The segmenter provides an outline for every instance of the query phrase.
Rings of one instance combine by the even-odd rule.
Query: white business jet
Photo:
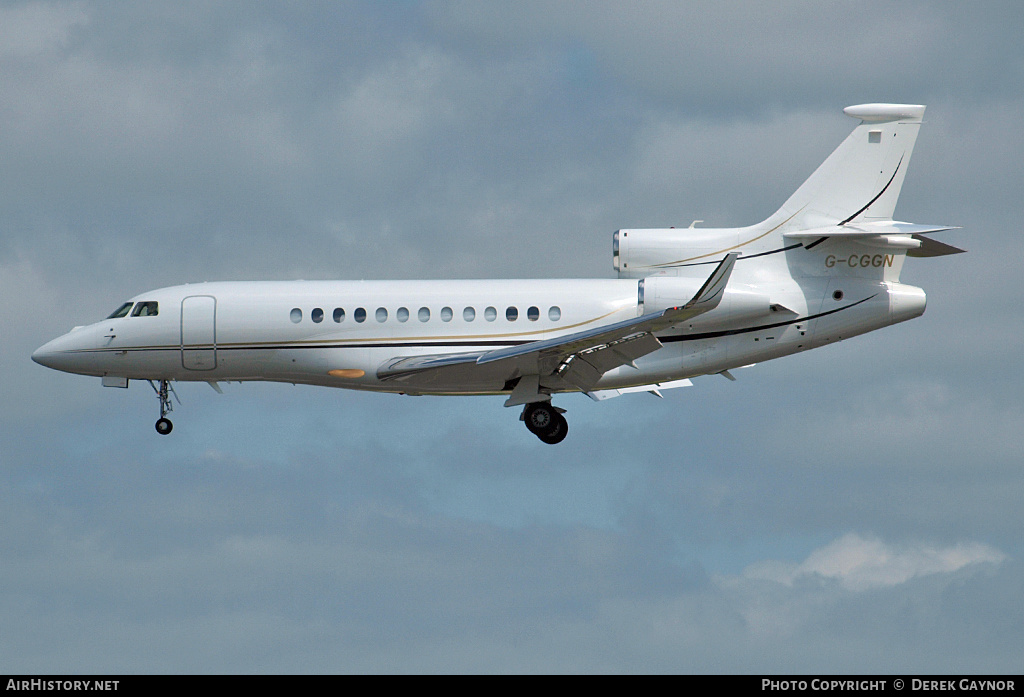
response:
[[[416,395],[507,395],[505,407],[521,406],[524,425],[545,443],[560,443],[569,431],[563,409],[552,406],[552,395],[577,391],[599,400],[630,392],[652,392],[687,385],[691,377],[717,373],[733,380],[732,369],[825,345],[922,315],[927,300],[922,289],[898,282],[905,258],[940,256],[964,251],[927,236],[950,227],[894,221],[893,214],[925,109],[921,105],[865,104],[844,109],[861,123],[774,215],[759,224],[741,228],[621,229],[613,234],[613,264],[619,279],[525,280],[216,282],[183,285],[146,292],[121,305],[106,320],[77,328],[39,348],[31,357],[40,364],[62,371],[101,377],[103,386],[127,388],[130,380],[148,380],[159,398],[158,434],[169,434],[174,381],[207,382],[219,392],[221,382],[260,380]]]

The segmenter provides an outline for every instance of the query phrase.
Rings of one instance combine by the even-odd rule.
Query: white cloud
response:
[[[962,543],[946,547],[923,544],[889,545],[878,539],[850,533],[814,551],[801,563],[795,564],[773,561],[755,563],[743,571],[743,578],[770,580],[790,586],[814,578],[835,580],[844,588],[852,592],[899,585],[919,576],[954,572],[973,564],[1000,564],[1007,556],[991,546],[980,543]]]

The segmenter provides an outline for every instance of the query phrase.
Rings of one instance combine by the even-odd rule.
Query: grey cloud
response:
[[[1020,18],[1020,9],[1011,3],[989,5],[988,21],[972,21],[960,3],[907,3],[895,8],[880,2],[841,6],[799,1],[762,6],[722,6],[711,3],[648,3],[642,12],[620,3],[520,3],[515,6],[472,3],[437,3],[429,5],[436,27],[442,32],[450,26],[452,34],[476,51],[488,51],[494,42],[501,46],[576,43],[588,47],[607,76],[630,81],[641,97],[684,101],[693,111],[717,114],[788,107],[797,95],[814,95],[812,102],[825,106],[834,100],[879,101],[878,91],[900,94],[903,101],[918,101],[920,92],[967,93],[984,98],[998,97],[1005,89],[1014,90],[1021,65],[1005,58],[1014,53],[1014,21]]]
[[[679,568],[660,559],[654,547],[636,545],[629,535],[580,527],[529,526],[511,530],[429,514],[411,507],[368,500],[334,509],[324,501],[304,507],[302,528],[291,529],[292,514],[249,492],[233,492],[200,470],[193,470],[174,498],[217,514],[191,518],[175,540],[136,530],[149,544],[133,549],[104,532],[111,521],[88,514],[89,501],[71,499],[59,508],[32,506],[6,495],[5,513],[30,544],[4,548],[5,616],[22,631],[2,639],[5,659],[29,670],[49,670],[58,661],[64,670],[175,672],[185,669],[240,672],[321,671],[677,672],[770,671],[775,667],[856,672],[865,668],[896,671],[1005,670],[1019,640],[1020,566],[981,544],[933,548],[904,544],[887,564],[898,576],[863,587],[828,578],[820,558],[857,550],[861,538],[848,536],[809,555],[791,581],[765,580],[755,567],[740,575],[708,575],[698,567]],[[263,523],[222,527],[232,511],[262,513]],[[267,495],[285,479],[274,476],[257,489]],[[254,483],[271,472],[256,466],[246,478]],[[900,558],[917,565],[918,574],[900,571]],[[283,488],[301,496],[308,484]],[[194,496],[210,486],[216,496]]]

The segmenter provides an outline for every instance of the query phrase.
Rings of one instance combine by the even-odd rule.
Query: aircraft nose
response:
[[[54,340],[47,343],[34,351],[31,356],[33,361],[48,368],[59,369],[58,365],[60,352],[54,346],[57,340]]]
[[[76,328],[70,333],[54,339],[35,350],[31,355],[32,360],[39,364],[49,368],[66,372],[79,372],[82,367],[83,359],[79,352],[83,345]]]

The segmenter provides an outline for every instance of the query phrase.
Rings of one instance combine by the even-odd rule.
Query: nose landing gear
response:
[[[158,388],[151,379],[147,381],[156,393],[160,402],[160,416],[155,425],[156,431],[161,435],[168,435],[173,430],[173,423],[165,416],[173,410],[173,406],[169,396],[173,394],[175,399],[181,404],[173,387],[168,380],[160,380]]]
[[[555,407],[548,401],[530,403],[525,405],[522,418],[527,428],[543,442],[549,444],[556,444],[565,439],[568,431],[568,424],[562,413],[565,411]]]

